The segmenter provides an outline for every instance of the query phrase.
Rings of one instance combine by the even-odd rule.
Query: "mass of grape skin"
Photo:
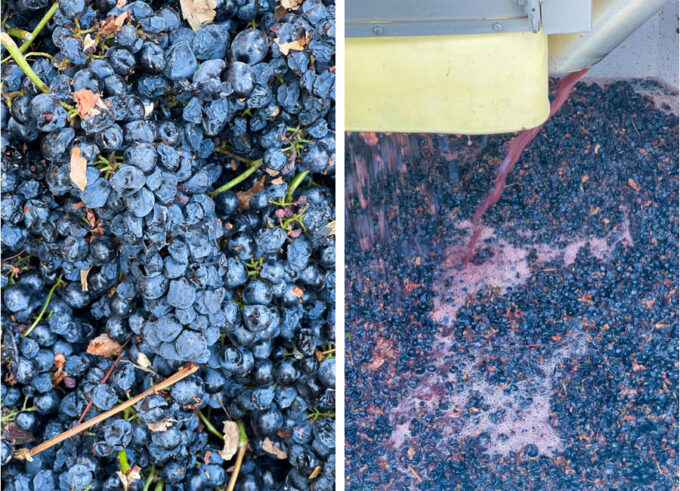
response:
[[[333,233],[335,144],[334,5],[322,0],[305,0],[297,9],[274,15],[275,2],[219,0],[214,21],[194,32],[183,18],[179,2],[130,2],[65,0],[30,49],[51,55],[28,59],[33,71],[50,89],[45,95],[12,60],[2,64],[1,144],[2,152],[2,372],[2,484],[7,490],[78,489],[121,489],[118,454],[123,449],[131,466],[140,467],[142,478],[129,484],[140,491],[152,470],[167,490],[226,489],[235,463],[218,455],[224,442],[208,431],[195,410],[200,410],[219,432],[225,419],[243,421],[249,442],[235,489],[334,489],[334,408],[335,362],[330,347],[334,345],[335,250]],[[24,462],[11,458],[15,450],[36,445],[76,425],[90,400],[86,420],[115,406],[174,373],[187,362],[199,363],[200,370],[162,393],[145,398],[128,414],[122,413]],[[19,0],[8,3],[8,25],[31,31],[50,6],[45,0]],[[115,359],[86,353],[90,341],[103,333],[125,347],[107,382],[103,382]],[[95,34],[106,18],[118,18],[127,11],[130,17],[93,52],[84,48],[85,30]],[[74,94],[83,89],[100,95],[102,103],[91,116],[72,115],[67,108],[78,106]],[[81,191],[70,177],[73,148],[85,159],[87,184]],[[228,191],[211,194],[259,161],[264,165]],[[305,48],[282,53],[278,46],[306,38]],[[263,448],[266,439],[286,454],[282,459]],[[58,354],[64,356],[63,373],[56,377]],[[169,428],[154,432],[154,423],[171,421]],[[291,182],[302,174],[303,182],[292,194]],[[151,365],[144,371],[138,363],[146,358]]]

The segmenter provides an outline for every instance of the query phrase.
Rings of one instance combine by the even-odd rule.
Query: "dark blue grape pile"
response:
[[[48,490],[149,489],[183,490],[226,489],[233,474],[238,474],[235,490],[334,489],[334,325],[335,7],[326,0],[287,1],[288,11],[273,1],[218,0],[213,19],[194,31],[184,19],[179,1],[61,0],[52,6],[45,0],[3,1],[2,128],[2,485],[7,490]],[[41,443],[137,395],[177,372],[187,361],[200,365],[199,371],[84,432],[24,461],[12,457],[15,452]],[[221,456],[224,420],[240,422],[249,443],[242,464]],[[33,29],[36,39],[24,41]]]

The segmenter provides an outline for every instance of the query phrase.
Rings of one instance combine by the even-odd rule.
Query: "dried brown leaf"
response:
[[[63,353],[56,353],[54,356],[54,360],[53,365],[54,363],[55,371],[53,377],[53,385],[56,386],[68,375],[64,370],[66,359]]]
[[[92,210],[86,208],[86,217],[90,226],[90,232],[100,236],[104,234],[105,232],[100,219],[96,216]]]
[[[275,445],[273,441],[272,441],[266,436],[262,444],[262,449],[266,452],[276,457],[281,460],[287,459],[287,452],[281,449]]]
[[[125,21],[131,17],[131,11],[126,11],[116,17],[112,15],[107,18],[101,25],[100,31],[100,35],[104,35],[104,36],[118,32],[125,22]]]
[[[271,181],[271,184],[275,185],[279,185],[283,184],[283,179],[280,177],[276,178]]]
[[[80,147],[74,146],[72,150],[70,162],[70,179],[81,191],[85,189],[87,182],[86,172],[87,168],[87,161],[81,156]]]
[[[216,14],[217,0],[180,0],[181,9],[183,18],[188,22],[191,27],[195,32],[205,25],[212,23]]]
[[[279,175],[279,171],[277,170],[272,169],[268,168],[265,168],[265,172],[269,175],[273,177]]]
[[[175,420],[167,418],[169,419],[164,419],[156,423],[147,423],[147,427],[153,432],[163,432],[170,428],[174,424]]]
[[[277,6],[274,12],[274,14],[275,20],[278,21],[284,16],[288,13],[287,12],[282,6]]]
[[[280,43],[278,36],[274,41],[278,46],[280,51],[283,55],[287,55],[292,50],[296,51],[300,51],[304,49],[304,47],[308,44],[308,40],[305,38],[301,38],[291,42]]]
[[[34,435],[30,432],[19,427],[13,422],[8,422],[3,425],[2,436],[3,440],[8,441],[11,445],[15,446],[22,445],[33,442],[35,440]]]
[[[90,228],[91,229],[95,227],[96,225],[97,220],[95,215],[94,214],[90,209],[86,209],[86,218],[89,224]]]
[[[631,178],[629,178],[628,181],[628,185],[632,188],[637,192],[639,192],[641,188],[640,187],[636,182],[636,181]]]
[[[54,355],[54,359],[53,364],[54,362],[54,367],[58,370],[60,370],[64,368],[66,359],[64,354],[59,352]]]
[[[264,188],[266,176],[262,176],[260,179],[255,182],[251,188],[245,191],[240,191],[236,193],[239,200],[239,211],[249,209],[249,202],[251,197],[255,194],[260,191]]]
[[[122,351],[121,345],[104,333],[91,340],[87,349],[87,353],[88,353],[107,358],[113,358],[119,355]]]
[[[106,108],[99,94],[94,93],[88,89],[80,89],[74,93],[74,97],[76,100],[76,106],[79,113],[83,118],[87,118],[87,117],[100,114],[99,108]]]
[[[88,289],[88,285],[87,278],[89,273],[92,268],[92,266],[91,265],[88,269],[80,271],[80,276],[81,290],[85,292],[89,291]]]
[[[223,448],[218,454],[226,461],[231,460],[238,450],[240,431],[237,423],[233,421],[225,420],[223,426],[224,444]]]

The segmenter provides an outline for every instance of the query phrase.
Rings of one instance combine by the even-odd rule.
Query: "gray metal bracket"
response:
[[[542,29],[546,34],[576,32],[587,32],[590,28],[592,0],[388,0],[346,0],[346,37],[398,36],[421,36],[496,33],[503,32],[538,32]]]
[[[529,21],[530,29],[533,33],[539,32],[541,28],[541,4],[543,0],[516,0],[519,6],[524,6],[526,15],[527,15]]]

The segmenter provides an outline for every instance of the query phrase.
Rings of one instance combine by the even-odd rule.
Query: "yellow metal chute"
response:
[[[481,134],[511,132],[534,127],[544,122],[549,112],[547,34],[527,32],[444,36],[427,36],[346,38],[346,129],[350,131],[414,132]]]

